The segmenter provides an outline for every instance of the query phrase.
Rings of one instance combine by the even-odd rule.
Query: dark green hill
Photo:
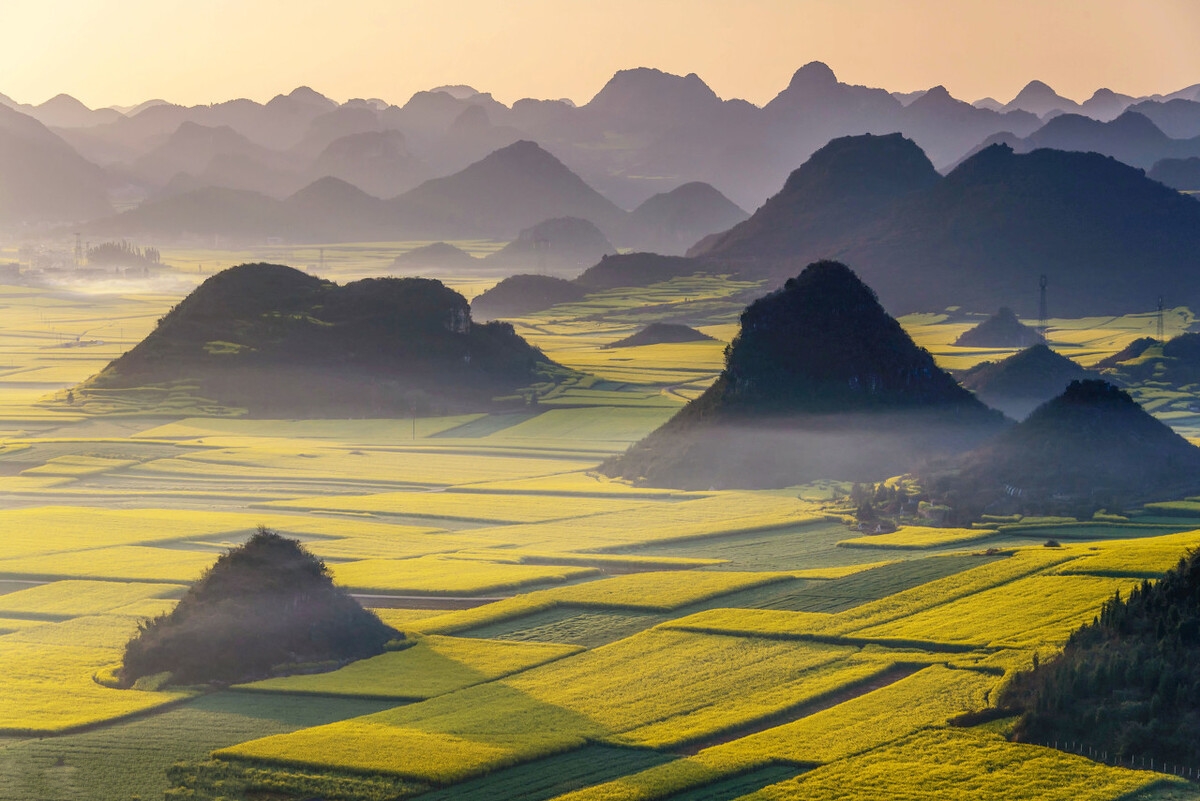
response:
[[[899,312],[941,310],[951,305],[980,310],[1003,304],[1025,315],[1034,314],[1039,276],[1047,275],[1055,314],[1078,316],[1146,311],[1160,294],[1181,305],[1200,307],[1200,288],[1190,279],[1200,244],[1200,202],[1150,179],[1140,170],[1099,154],[1041,149],[1022,155],[1003,145],[989,146],[967,159],[945,177],[939,177],[914,143],[899,136],[863,136],[834,140],[789,177],[783,189],[744,223],[698,244],[690,253],[714,264],[708,270],[739,268],[744,276],[781,281],[803,263],[818,258],[837,258],[854,264],[889,308]]]
[[[891,211],[897,203],[936,184],[940,177],[929,160],[915,143],[899,134],[881,136],[866,135],[833,139],[790,175],[782,189],[746,220],[725,233],[709,237],[688,251],[688,255],[707,257],[763,269],[774,263],[791,275],[796,266],[816,259],[837,256],[881,214]]]
[[[1200,381],[1200,333],[1185,333],[1164,342],[1138,340],[1131,347],[1141,349],[1126,356],[1124,352],[1111,358],[1115,363],[1105,363],[1106,373],[1122,383],[1135,385],[1153,381],[1156,387],[1180,390]]]
[[[1163,345],[1160,341],[1150,337],[1143,337],[1135,340],[1119,352],[1096,363],[1095,367],[1099,369],[1110,368],[1116,368],[1123,364],[1141,357],[1152,346]]]
[[[137,636],[126,645],[120,678],[127,686],[141,677],[170,671],[172,684],[258,680],[295,664],[346,661],[376,655],[397,633],[363,608],[341,588],[335,586],[325,565],[296,542],[262,528],[243,545],[222,555],[170,612],[143,624]]]
[[[1166,763],[1196,765],[1200,758],[1200,551],[1192,551],[1156,583],[1144,582],[1123,599],[1118,595],[1105,604],[1096,621],[1073,633],[1062,654],[1035,667],[1032,671],[1016,675],[1000,696],[999,705],[1023,711],[1013,738],[1038,743],[1073,742],[1126,762],[1132,759],[1166,767]]]
[[[183,384],[195,385],[197,394],[228,407],[241,407],[258,416],[390,415],[487,408],[494,396],[506,395],[565,373],[502,323],[473,324],[466,299],[436,280],[415,278],[366,279],[340,286],[281,265],[253,264],[232,268],[211,277],[167,314],[149,336],[78,390],[77,395]]]
[[[971,519],[982,512],[1061,513],[1088,516],[1100,508],[1119,510],[1139,503],[1177,498],[1200,492],[1200,450],[1146,412],[1125,392],[1102,380],[1073,381],[1062,395],[1042,405],[1021,423],[963,457],[955,474],[928,477],[925,484],[934,497],[949,504],[961,519]]]
[[[1005,425],[1002,415],[985,407],[934,362],[880,306],[873,292],[845,265],[829,261],[812,264],[780,290],[752,303],[741,315],[741,330],[727,351],[725,370],[713,385],[658,430],[603,466],[607,473],[650,484],[689,487],[780,487],[819,478],[878,479],[904,471],[929,455],[965,450]]]
[[[652,323],[634,334],[603,346],[607,348],[614,348],[633,347],[645,345],[702,341],[713,341],[714,338],[686,325],[667,323]]]
[[[996,314],[959,336],[953,345],[961,347],[998,348],[1028,347],[1032,345],[1045,343],[1044,337],[1035,329],[1021,323],[1013,311],[1007,307],[1001,307]]]
[[[1096,376],[1073,361],[1055,352],[1042,343],[1028,348],[998,362],[984,362],[960,375],[960,381],[964,387],[973,391],[983,402],[1015,419],[1021,420],[1043,403],[1061,394],[1071,382]]]
[[[586,291],[574,283],[565,279],[543,275],[520,274],[508,277],[473,299],[471,306],[473,314],[484,320],[520,316],[545,309],[558,304],[577,302],[585,297]]]

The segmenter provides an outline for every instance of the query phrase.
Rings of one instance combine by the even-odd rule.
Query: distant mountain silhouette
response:
[[[1145,101],[1131,105],[1128,110],[1141,114],[1149,119],[1168,136],[1177,139],[1193,139],[1200,135],[1200,100],[1174,99],[1166,102]]]
[[[115,121],[124,115],[112,109],[91,109],[75,98],[66,94],[59,94],[39,105],[28,107],[26,113],[51,128],[70,127],[88,127]]]
[[[588,220],[606,233],[620,230],[625,222],[625,213],[589,186],[556,158],[532,141],[520,141],[493,153],[455,175],[429,180],[395,200],[398,213],[441,220],[450,228],[498,238],[508,238],[541,221],[554,217],[571,216]]]
[[[263,416],[393,415],[488,409],[494,396],[504,396],[564,373],[502,323],[473,324],[466,299],[434,280],[413,278],[367,279],[340,286],[280,265],[252,264],[228,269],[208,279],[175,307],[144,340],[76,391],[80,398],[93,391],[138,390],[148,385],[195,384],[197,396]]]
[[[894,128],[918,143],[924,152],[939,164],[945,164],[951,159],[967,152],[981,140],[999,131],[1010,132],[1018,136],[1028,135],[1040,127],[1042,123],[1035,114],[1019,109],[999,112],[977,107],[953,98],[943,86],[935,86],[908,105],[899,113]]]
[[[90,224],[88,230],[116,236],[151,235],[176,236],[186,233],[235,237],[248,240],[279,236],[302,242],[431,238],[462,239],[481,237],[505,238],[503,232],[514,226],[513,235],[549,218],[533,216],[576,209],[595,225],[597,219],[618,232],[626,229],[628,215],[596,192],[552,156],[532,142],[521,142],[498,151],[453,176],[431,180],[398,197],[382,200],[341,179],[329,176],[317,180],[281,201],[260,192],[236,192],[206,185],[202,174],[197,190],[148,202],[125,213]]]
[[[963,457],[955,475],[927,480],[924,486],[967,518],[982,511],[1014,511],[1028,514],[1067,513],[1088,516],[1097,508],[1124,509],[1142,502],[1180,497],[1200,491],[1200,450],[1147,413],[1123,391],[1101,380],[1073,381],[1063,394],[1039,407],[1026,420]]]
[[[1155,163],[1153,167],[1148,171],[1147,176],[1166,185],[1179,190],[1200,191],[1200,156],[1183,159],[1163,159]]]
[[[1137,101],[1134,97],[1114,92],[1106,88],[1100,88],[1095,91],[1091,98],[1079,105],[1081,113],[1101,121],[1108,121],[1116,118]]]
[[[1054,112],[1066,112],[1070,113],[1079,111],[1080,107],[1077,103],[1059,95],[1049,85],[1037,80],[1032,80],[1024,87],[1013,100],[1003,106],[1002,111],[1007,112],[1017,110],[1025,111],[1040,117],[1044,117]]]
[[[1077,114],[1061,114],[1024,138],[1005,136],[1003,141],[1022,154],[1040,148],[1049,148],[1068,151],[1095,152],[1110,156],[1130,165],[1147,169],[1162,158],[1200,155],[1200,138],[1189,140],[1172,139],[1157,127],[1150,119],[1131,109],[1110,122],[1102,122]]]
[[[607,255],[615,254],[617,250],[598,228],[587,220],[573,217],[558,217],[543,221],[520,232],[517,238],[485,259],[488,265],[501,265],[541,271],[550,270],[575,276],[580,270],[594,264]]]
[[[740,332],[727,351],[725,370],[714,384],[656,431],[604,465],[603,471],[647,484],[686,487],[778,487],[801,483],[818,476],[868,481],[905,471],[929,455],[964,450],[1003,426],[1003,416],[987,408],[937,366],[928,352],[916,346],[895,320],[883,310],[872,291],[844,264],[818,261],[781,289],[752,303],[742,314]]]
[[[617,131],[673,128],[682,120],[704,118],[722,104],[721,99],[694,73],[682,77],[666,73],[656,69],[640,68],[618,71],[595,96],[580,110],[586,115],[602,119],[605,125]]]
[[[941,179],[913,143],[898,137],[864,136],[835,140],[789,177],[783,189],[744,223],[698,244],[691,252],[712,271],[719,265],[781,282],[802,260],[831,257],[852,261],[889,307],[899,312],[940,310],[955,304],[973,310],[1005,305],[1029,315],[1035,312],[1039,275],[1048,275],[1054,312],[1068,316],[1145,311],[1160,293],[1183,305],[1200,305],[1200,291],[1189,278],[1200,243],[1200,203],[1147,178],[1141,171],[1101,155],[1043,149],[1022,155],[998,144],[981,151]]]
[[[429,169],[409,151],[403,133],[394,131],[374,131],[349,135],[333,140],[320,152],[306,172],[313,178],[331,176],[353,184],[369,194],[382,198],[391,198],[412,188],[429,177]]]
[[[665,193],[658,194],[646,200],[630,214],[630,237],[637,248],[666,255],[682,255],[688,248],[707,235],[723,231],[748,218],[748,214],[709,184],[698,182],[692,182]]]
[[[111,213],[112,207],[107,196],[105,175],[101,169],[78,155],[69,145],[38,121],[6,106],[0,106],[0,225],[75,222]]]
[[[254,143],[228,126],[210,127],[191,122],[185,122],[163,142],[130,164],[130,170],[140,178],[154,185],[164,185],[180,172],[200,177],[217,156],[235,157],[278,169],[285,168],[284,160],[279,154]]]
[[[470,271],[476,269],[482,262],[456,246],[443,242],[436,242],[406,252],[396,257],[391,264],[394,269],[412,270],[417,272],[428,271]]]
[[[571,281],[561,278],[544,275],[518,274],[504,279],[472,300],[471,311],[482,320],[489,320],[516,317],[543,310],[559,304],[578,302],[586,296],[586,290]]]
[[[1000,348],[1027,347],[1031,345],[1045,343],[1044,337],[1035,329],[1021,323],[1013,311],[1007,307],[1001,307],[997,313],[978,325],[966,331],[955,340],[954,345],[959,347]]]
[[[701,341],[713,341],[714,338],[686,325],[667,323],[653,323],[629,336],[603,346],[608,349],[642,346],[646,345],[679,343]]]
[[[990,407],[1000,410],[1013,419],[1021,420],[1040,405],[1062,393],[1071,382],[1097,376],[1070,359],[1055,352],[1044,344],[1037,344],[997,362],[984,362],[958,375],[961,384],[975,393],[978,398]]]

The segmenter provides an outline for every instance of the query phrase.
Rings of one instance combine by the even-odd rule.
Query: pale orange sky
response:
[[[1029,79],[1042,79],[1064,95],[1083,101],[1099,86],[1134,95],[1170,92],[1200,81],[1200,1],[1191,0],[609,0],[36,0],[0,0],[0,91],[22,102],[40,102],[63,91],[93,106],[134,103],[157,97],[190,105],[240,97],[262,100],[305,84],[339,101],[354,97],[379,97],[401,105],[416,91],[450,83],[467,83],[508,103],[525,96],[587,101],[617,69],[646,65],[679,74],[696,72],[722,97],[741,97],[761,105],[783,88],[795,69],[812,60],[826,61],[842,80],[906,92],[942,83],[957,97],[971,101],[989,95],[1007,102]]]

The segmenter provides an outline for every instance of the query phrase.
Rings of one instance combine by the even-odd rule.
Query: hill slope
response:
[[[961,347],[996,348],[1026,347],[1036,344],[1045,344],[1045,339],[1037,330],[1021,323],[1012,310],[1007,307],[1001,307],[998,312],[983,322],[959,336],[953,345]]]
[[[1200,491],[1200,450],[1143,410],[1127,393],[1102,380],[1073,381],[1063,394],[1039,407],[1024,421],[964,457],[956,474],[928,484],[941,497],[967,519],[981,511],[1017,511],[1029,514],[1065,512],[1086,516],[1101,508],[1120,510],[1136,503],[1182,497]]]
[[[245,407],[251,414],[312,416],[358,414],[393,415],[487,408],[493,395],[509,395],[560,370],[502,323],[475,325],[464,297],[433,280],[413,278],[366,279],[340,286],[280,265],[252,264],[228,269],[208,279],[164,317],[148,337],[80,388],[81,392],[132,390],[149,385],[196,384],[198,394],[229,407]]]
[[[960,375],[960,381],[986,404],[1017,420],[1022,419],[1043,403],[1061,394],[1071,382],[1095,376],[1070,359],[1055,352],[1044,344],[1037,344],[998,362],[984,362]]]
[[[1039,150],[1024,155],[998,144],[979,152],[941,179],[911,142],[900,138],[863,136],[834,141],[789,177],[784,189],[744,223],[697,246],[692,252],[706,260],[738,266],[746,273],[782,281],[798,261],[831,256],[853,262],[888,307],[902,312],[938,310],[957,304],[973,310],[1006,305],[1028,315],[1035,312],[1038,277],[1047,274],[1054,313],[1069,316],[1125,313],[1150,309],[1157,294],[1200,306],[1200,290],[1190,278],[1200,240],[1200,203],[1145,177],[1142,171],[1097,154]]]
[[[917,346],[879,304],[873,292],[844,264],[820,261],[809,266],[782,289],[752,303],[741,315],[741,330],[727,352],[725,369],[714,384],[655,432],[603,466],[607,473],[652,484],[689,487],[777,487],[800,483],[819,476],[860,480],[886,477],[909,468],[923,456],[966,448],[1003,426],[1003,416],[987,408],[935,365],[930,354]]]
[[[1191,765],[1200,760],[1200,705],[1194,690],[1200,678],[1200,552],[1192,551],[1156,583],[1134,588],[1126,599],[1111,598],[1094,622],[1073,633],[1063,653],[1025,673],[1017,674],[1001,696],[1000,704],[1023,711],[1015,733],[1015,739],[1038,742],[1077,742],[1125,761],[1140,757]]]

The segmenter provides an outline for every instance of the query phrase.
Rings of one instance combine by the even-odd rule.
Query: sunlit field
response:
[[[596,465],[654,430],[719,375],[748,283],[699,276],[629,291],[613,290],[515,321],[516,330],[556,360],[587,375],[525,413],[387,420],[257,420],[185,407],[104,415],[65,403],[65,392],[139,341],[192,284],[220,268],[250,260],[288,263],[340,281],[385,273],[393,257],[424,242],[244,250],[166,250],[175,289],[141,293],[0,286],[0,797],[17,800],[150,798],[230,782],[307,797],[636,801],[684,799],[876,798],[882,785],[907,798],[1085,799],[1196,798],[1194,786],[1167,774],[1121,767],[1003,738],[1006,720],[964,725],[961,715],[989,711],[1010,674],[1050,655],[1111,596],[1164,572],[1200,540],[1200,501],[1180,499],[1127,520],[1013,519],[971,530],[912,526],[877,536],[854,531],[834,502],[850,488],[836,481],[774,491],[681,491],[636,487],[598,475]],[[166,612],[219,555],[262,525],[301,540],[362,603],[407,637],[369,660],[231,687],[161,688],[155,680],[116,690],[112,672],[138,622]],[[1091,320],[1051,320],[1049,339],[1066,355],[1090,365],[1155,329],[1149,314]],[[946,367],[959,368],[1012,353],[953,347],[954,338],[984,317],[944,314],[903,317],[902,324]],[[717,341],[603,349],[655,320],[685,321]],[[490,285],[487,277],[443,277],[470,297]],[[1193,323],[1181,310],[1168,314],[1168,336]],[[478,257],[496,243],[458,243]]]

